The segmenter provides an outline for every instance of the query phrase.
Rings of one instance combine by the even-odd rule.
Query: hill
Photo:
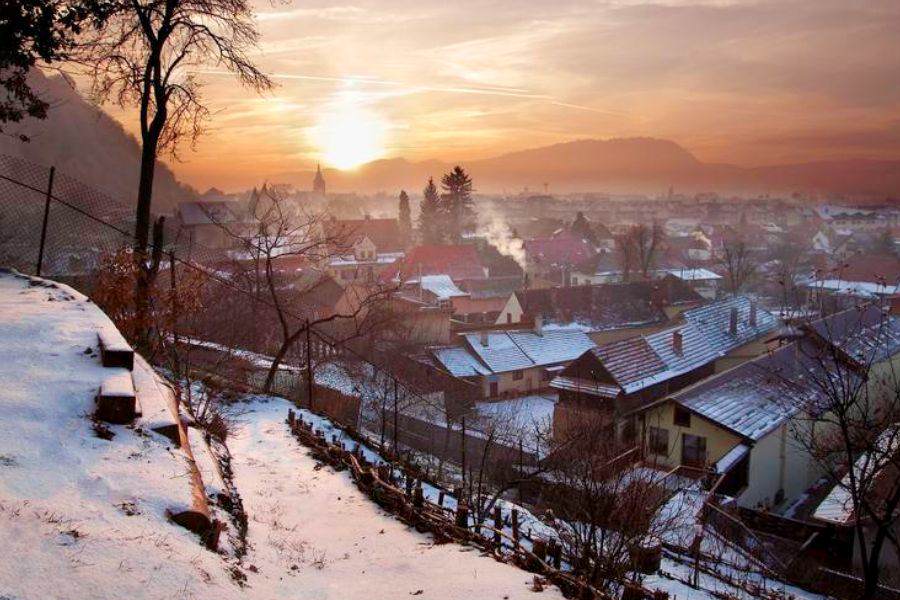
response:
[[[518,191],[526,187],[535,190],[543,189],[545,182],[554,192],[602,191],[618,193],[640,192],[658,193],[673,185],[683,191],[717,191],[723,193],[782,193],[803,192],[832,193],[881,198],[900,195],[900,161],[853,160],[813,162],[750,168],[726,164],[704,163],[674,141],[651,138],[618,138],[607,140],[586,139],[504,154],[493,158],[461,162],[472,174],[478,190],[485,192]],[[353,171],[325,170],[325,176],[331,190],[387,191],[392,193],[402,188],[419,192],[429,175],[438,178],[454,164],[438,161],[412,162],[400,157],[371,162]],[[308,187],[313,175],[312,171],[277,173],[271,179]]]
[[[34,86],[52,104],[46,121],[29,120],[9,130],[10,136],[0,136],[0,153],[28,160],[46,166],[55,165],[58,171],[100,190],[115,198],[130,202],[135,198],[139,174],[140,148],[136,140],[116,121],[101,110],[83,99],[66,78],[60,75],[48,77],[33,69],[30,76]],[[179,183],[171,169],[163,163],[158,163],[154,183],[154,211],[169,212],[178,201],[195,197],[195,191]],[[22,142],[14,134],[26,133],[32,141]]]

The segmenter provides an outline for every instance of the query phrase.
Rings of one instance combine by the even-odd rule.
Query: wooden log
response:
[[[101,362],[104,367],[120,367],[132,371],[134,362],[134,352],[119,331],[113,327],[101,330],[98,334]]]
[[[122,370],[105,378],[100,386],[96,399],[96,417],[109,423],[124,424],[132,422],[136,415],[136,396],[131,373],[127,371]]]

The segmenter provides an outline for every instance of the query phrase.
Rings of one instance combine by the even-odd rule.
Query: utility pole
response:
[[[46,194],[39,248],[38,258],[36,268],[36,275],[41,276],[46,237],[49,215],[50,206],[55,175],[55,166],[50,167],[48,185]]]
[[[466,478],[466,425],[465,416],[461,416],[461,462],[462,482],[463,494],[465,494]]]

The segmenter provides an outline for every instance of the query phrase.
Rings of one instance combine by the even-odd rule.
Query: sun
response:
[[[365,108],[353,103],[343,103],[324,115],[318,124],[311,129],[312,141],[328,165],[340,169],[352,169],[365,163],[379,158],[384,155],[385,126],[378,116]]]

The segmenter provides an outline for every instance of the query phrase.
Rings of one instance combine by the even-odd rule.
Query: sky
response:
[[[249,186],[278,173],[308,169],[320,160],[324,166],[350,168],[367,160],[396,157],[464,161],[573,139],[649,136],[675,140],[702,160],[750,166],[846,157],[900,158],[900,3],[896,0],[610,0],[432,0],[262,1],[255,3],[261,40],[253,56],[278,85],[262,96],[241,88],[233,78],[212,68],[202,74],[212,115],[207,135],[171,165],[179,176],[199,188]],[[131,130],[129,115],[118,115]]]

